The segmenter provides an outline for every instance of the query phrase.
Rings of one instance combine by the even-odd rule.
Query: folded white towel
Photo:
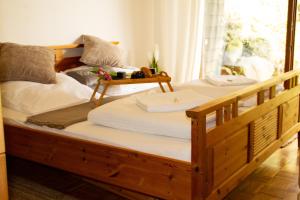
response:
[[[226,75],[208,75],[207,77],[206,75],[206,80],[210,83],[217,86],[233,86],[246,85],[253,84],[257,82],[256,80],[250,79],[244,76]]]
[[[192,90],[181,90],[181,91],[165,93],[156,93],[152,94],[138,95],[136,98],[136,104],[141,108],[146,111],[151,112],[168,112],[183,111],[200,105],[212,100],[212,98],[207,96],[201,95],[198,93]]]

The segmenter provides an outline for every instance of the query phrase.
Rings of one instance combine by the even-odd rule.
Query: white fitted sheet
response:
[[[63,130],[59,130],[43,126],[43,127],[31,124],[24,123],[28,115],[13,110],[8,108],[3,107],[3,114],[5,123],[19,126],[28,127],[53,133],[60,135],[68,136],[85,140],[121,147],[139,151],[152,154],[163,156],[180,160],[185,161],[190,161],[191,153],[191,149],[190,140],[181,139],[172,137],[157,136],[148,134],[127,131],[121,130],[95,125],[87,121],[81,122],[70,126]]]

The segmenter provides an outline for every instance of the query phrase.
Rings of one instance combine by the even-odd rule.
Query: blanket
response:
[[[73,124],[87,120],[87,116],[90,111],[96,107],[95,103],[93,102],[88,102],[80,104],[77,105],[64,108],[43,113],[31,116],[27,118],[26,123],[29,123],[41,126],[46,126],[52,128],[60,129],[64,129],[69,126]],[[103,104],[113,101],[122,97],[108,97],[103,99]]]

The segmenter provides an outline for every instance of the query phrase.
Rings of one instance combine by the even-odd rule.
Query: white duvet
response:
[[[94,124],[121,130],[137,132],[155,135],[165,136],[186,139],[191,139],[191,119],[187,117],[185,111],[171,112],[148,112],[140,108],[136,103],[136,98],[143,94],[138,94],[111,102],[101,106],[91,111],[88,116],[88,121]],[[189,89],[201,95],[204,95],[213,99],[217,98],[244,88],[246,86],[217,87],[207,83],[207,82],[198,80],[174,87],[175,91],[185,90]],[[214,127],[215,116],[213,116],[207,119],[207,127]],[[155,92],[160,92],[158,89]],[[147,93],[154,92],[153,90]],[[199,105],[201,105],[200,101]]]
[[[89,121],[95,124],[113,128],[118,129],[157,135],[161,135],[186,139],[191,138],[191,123],[190,119],[186,117],[185,111],[178,112],[156,113],[152,113],[145,111],[137,106],[135,96],[130,96],[132,97],[123,98],[101,106],[91,111],[88,115],[88,121]]]
[[[147,118],[142,118],[135,114],[141,111],[138,111],[129,109],[133,102],[129,102],[134,99],[130,99],[124,100],[123,105],[127,105],[130,107],[123,107],[120,105],[112,109],[110,114],[101,116],[107,121],[115,114],[120,114],[124,116],[124,118],[132,118],[133,120],[142,121],[140,124],[132,122],[133,126],[137,131],[133,131],[123,130],[119,127],[115,128],[100,126],[94,123],[87,121],[75,124],[68,127],[64,131],[49,128],[47,127],[40,127],[35,125],[23,123],[29,115],[28,113],[17,111],[18,105],[14,104],[16,108],[8,108],[4,104],[3,112],[6,122],[15,123],[26,127],[30,127],[35,129],[49,131],[53,133],[62,135],[115,146],[120,147],[127,148],[143,152],[167,157],[186,161],[190,161],[191,147],[189,139],[176,138],[174,133],[179,134],[176,128],[181,127],[187,137],[190,138],[191,130],[190,120],[186,117],[184,112],[178,112],[168,115],[172,118],[167,118],[163,116],[152,115],[158,119]],[[174,86],[175,91],[187,89],[192,89],[198,93],[215,98],[222,96],[243,88],[244,86],[218,87],[209,84],[205,81],[198,80],[190,83],[175,87]],[[76,99],[81,101],[80,95],[83,99],[88,99],[91,90],[81,84],[74,90],[68,90],[77,95]],[[144,125],[152,125],[157,130],[157,134],[144,134]],[[69,77],[58,75],[59,79],[64,80],[71,85],[63,85],[67,88],[75,88],[73,87],[79,83],[68,80]],[[53,101],[48,103],[53,105],[57,101],[64,104],[67,104],[63,96],[59,96],[55,95]],[[10,101],[24,101],[27,105],[31,105],[32,99],[28,97],[24,99],[13,99]],[[22,87],[22,85],[8,84],[4,90],[16,89],[16,87]],[[43,95],[44,87],[34,87],[38,91],[34,94],[39,95]],[[49,90],[47,95],[53,95],[57,94],[56,91]],[[45,108],[46,104],[40,104],[40,109],[48,109],[50,108]],[[163,132],[159,127],[161,124],[165,127]],[[170,137],[162,136],[165,131]],[[207,126],[213,125],[213,119],[210,124],[209,122]],[[10,97],[21,97],[16,94]],[[58,89],[62,86],[54,87],[52,89]],[[119,113],[125,110],[127,110],[127,113]],[[43,97],[32,97],[38,99]],[[175,130],[175,132],[169,131],[166,130]],[[169,123],[169,128],[165,123]],[[113,101],[111,105],[115,105]],[[121,123],[126,123],[126,121]]]

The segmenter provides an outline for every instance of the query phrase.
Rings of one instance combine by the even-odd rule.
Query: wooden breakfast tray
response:
[[[167,84],[170,91],[172,92],[174,91],[171,85],[171,79],[166,72],[161,72],[161,73],[157,75],[153,75],[153,77],[149,78],[132,79],[128,78],[117,80],[99,80],[90,99],[90,101],[95,101],[97,106],[100,106],[103,100],[103,98],[107,91],[110,86],[114,85],[133,84],[155,83],[158,83],[162,92],[165,93],[166,91],[163,86],[162,83],[166,83]],[[102,84],[104,87],[103,91],[101,94],[100,98],[97,100],[95,96],[97,91],[98,91],[99,87]]]

